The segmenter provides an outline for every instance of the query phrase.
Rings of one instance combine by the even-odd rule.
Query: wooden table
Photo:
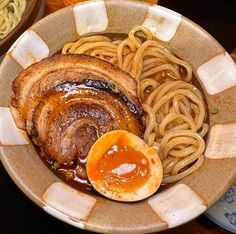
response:
[[[47,214],[28,199],[16,186],[9,177],[0,162],[0,233],[7,234],[15,233],[24,234],[29,234],[66,233],[74,234],[82,233],[86,234],[91,232],[81,231],[58,220]],[[236,33],[231,29],[236,28],[236,18],[235,14],[236,10],[236,1],[215,1],[213,6],[211,1],[207,1],[199,0],[195,1],[177,0],[159,0],[159,4],[174,10],[188,17],[200,25],[213,35],[225,48],[229,53],[233,50],[236,44]],[[174,229],[162,232],[164,234],[226,234],[230,232],[224,230],[213,223],[203,215],[198,218],[186,224]],[[46,10],[46,14],[52,11],[47,6]],[[236,58],[236,50],[235,52],[235,60]]]

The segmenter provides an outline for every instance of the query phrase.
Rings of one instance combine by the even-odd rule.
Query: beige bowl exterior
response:
[[[39,206],[52,215],[70,224],[83,229],[106,233],[151,233],[178,226],[198,216],[219,199],[233,182],[236,176],[236,69],[232,60],[219,43],[200,27],[181,15],[162,7],[135,1],[119,0],[98,0],[83,3],[63,9],[48,16],[37,23],[24,33],[10,49],[2,63],[0,69],[0,159],[11,177],[24,193]],[[65,43],[75,40],[84,35],[98,33],[126,33],[136,25],[143,25],[151,29],[161,39],[169,42],[172,46],[175,53],[181,58],[190,62],[193,67],[195,75],[201,84],[205,94],[209,112],[210,131],[207,139],[204,165],[198,170],[164,191],[158,193],[143,201],[134,203],[121,203],[95,196],[84,194],[66,185],[47,168],[37,154],[31,142],[27,139],[26,134],[16,128],[9,110],[9,101],[12,90],[12,82],[20,71],[32,64],[59,51]],[[210,114],[213,109],[214,112],[217,107],[218,113],[214,115]]]

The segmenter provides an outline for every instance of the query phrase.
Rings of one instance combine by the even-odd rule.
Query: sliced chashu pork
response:
[[[52,57],[45,59],[21,72],[14,82],[13,87],[14,95],[12,98],[12,108],[14,111],[14,118],[19,126],[26,129],[31,136],[33,140],[41,149],[47,155],[51,158],[60,162],[67,162],[79,158],[85,158],[92,144],[104,133],[113,129],[123,129],[132,132],[137,135],[141,136],[143,129],[141,118],[142,110],[136,94],[137,85],[135,80],[118,68],[104,61],[97,58],[84,55],[56,55]]]
[[[118,68],[111,64],[98,58],[86,55],[76,55],[72,54],[68,55],[62,55],[58,54],[44,60],[31,66],[20,73],[13,83],[13,87],[14,95],[12,99],[12,106],[18,110],[22,116],[23,120],[27,120],[27,127],[29,131],[32,126],[31,118],[33,110],[45,93],[52,88],[59,84],[66,82],[79,82],[85,79],[96,80],[101,80],[106,82],[115,86],[115,88],[125,95],[138,109],[140,106],[137,96],[137,86],[136,81],[127,74],[123,72]],[[21,128],[22,123],[17,125]]]

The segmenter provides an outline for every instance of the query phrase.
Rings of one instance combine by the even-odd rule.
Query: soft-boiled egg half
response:
[[[163,177],[163,170],[161,162],[155,149],[150,147],[139,137],[129,132],[121,130],[114,131],[111,131],[105,134],[95,142],[89,152],[87,159],[86,168],[88,177],[93,187],[101,194],[111,199],[125,202],[136,201],[144,199],[156,192],[160,185]]]

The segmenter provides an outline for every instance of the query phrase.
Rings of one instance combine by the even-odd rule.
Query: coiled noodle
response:
[[[137,90],[145,113],[143,120],[146,127],[144,135],[144,140],[151,146],[155,147],[159,153],[164,169],[164,176],[163,183],[172,183],[177,181],[188,175],[199,168],[203,164],[204,160],[203,152],[205,148],[205,143],[203,139],[208,130],[208,124],[205,123],[206,117],[205,107],[201,92],[194,85],[190,83],[192,78],[192,69],[189,63],[178,58],[173,53],[169,45],[155,38],[151,32],[146,28],[141,26],[136,26],[130,31],[127,38],[120,40],[114,40],[103,35],[98,35],[81,38],[76,42],[72,42],[65,45],[62,51],[63,54],[70,53],[83,53],[101,58],[115,64],[128,73],[137,80],[138,85]]]
[[[4,38],[19,22],[21,19],[26,7],[26,0],[0,0],[0,39]]]

